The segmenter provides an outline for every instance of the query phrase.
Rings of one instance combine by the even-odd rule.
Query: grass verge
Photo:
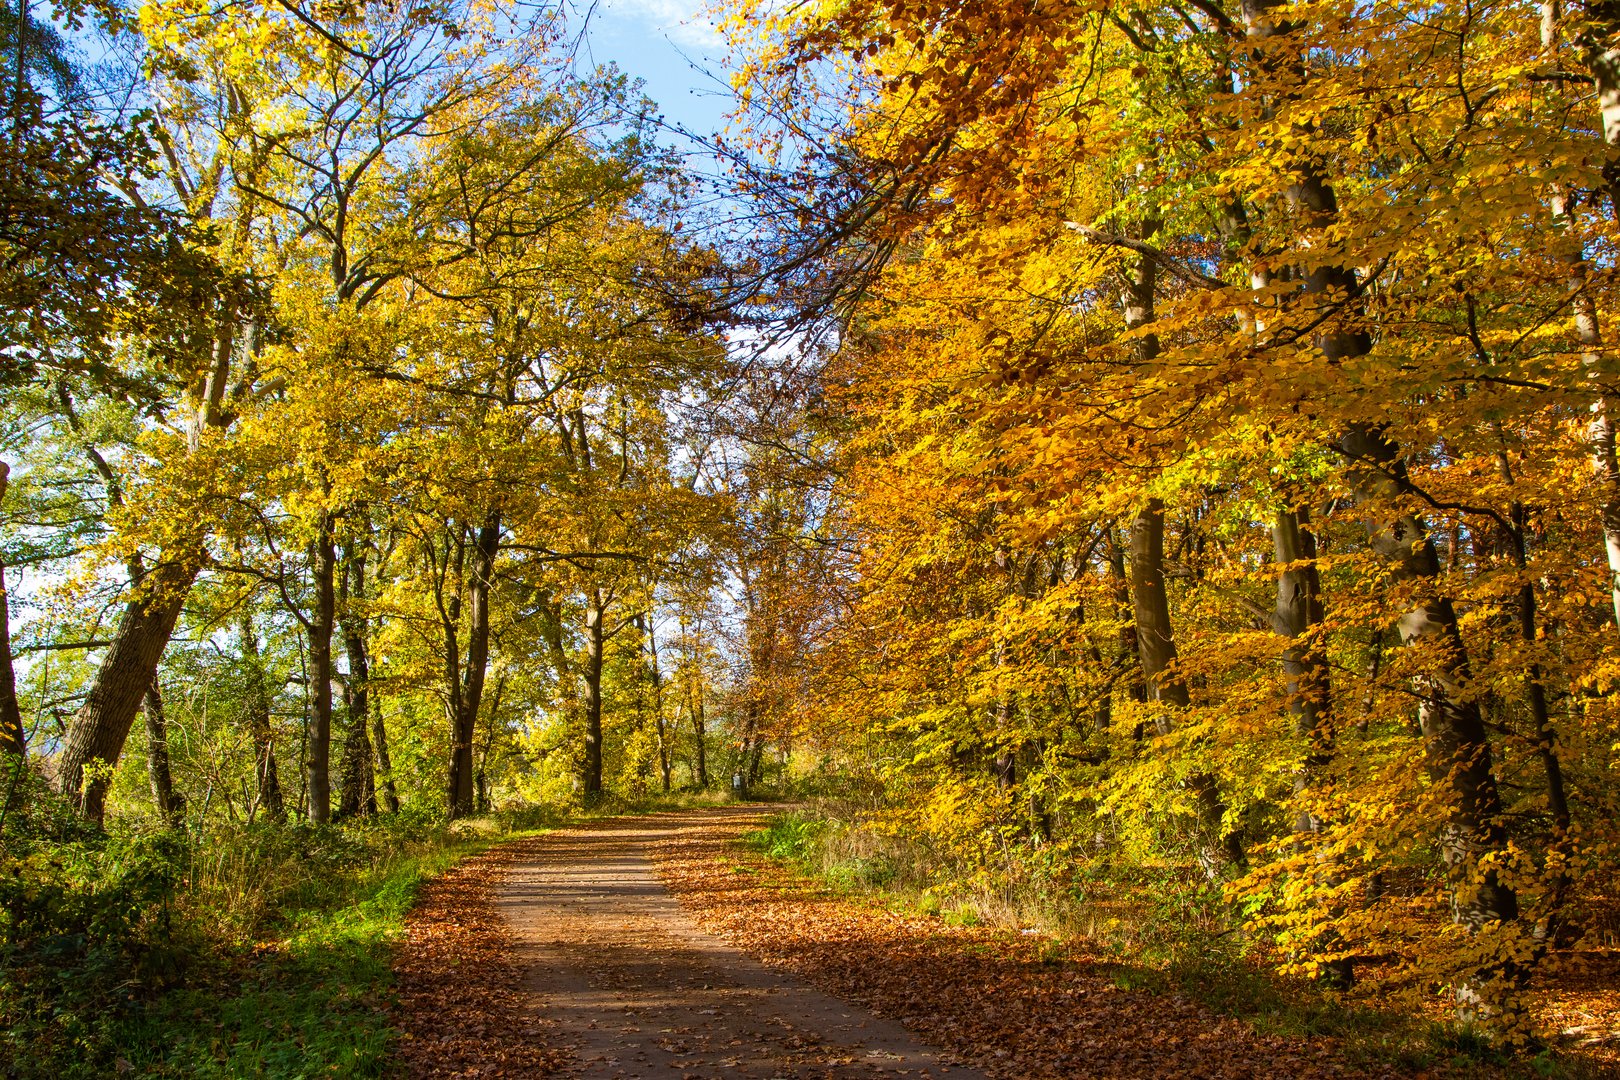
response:
[[[130,1018],[112,1035],[123,1054],[114,1066],[122,1072],[155,1077],[263,1077],[292,1078],[380,1076],[387,1072],[393,1036],[390,1018],[391,956],[404,931],[404,921],[421,883],[493,844],[534,832],[453,833],[431,850],[392,859],[363,873],[332,879],[305,907],[285,913],[287,935],[225,959],[203,982],[160,995],[142,1014]]]
[[[404,817],[321,826],[265,822],[216,828],[205,832],[119,835],[73,825],[68,833],[50,824],[16,836],[3,862],[8,903],[0,915],[0,1074],[20,1080],[77,1080],[92,1077],[370,1077],[387,1072],[391,1053],[392,956],[421,883],[498,842],[539,834],[557,821],[549,811],[524,814],[445,824]]]

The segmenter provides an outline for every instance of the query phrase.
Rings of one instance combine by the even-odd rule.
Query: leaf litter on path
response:
[[[1190,1077],[1228,1080],[1403,1076],[1414,1075],[1345,1061],[1333,1040],[1262,1034],[1241,1020],[1217,1015],[1185,997],[1120,988],[1107,961],[1083,955],[1061,964],[1050,963],[1046,937],[981,927],[955,927],[924,916],[907,916],[836,895],[740,847],[735,821],[713,820],[681,831],[654,849],[663,880],[705,929],[719,934],[769,965],[789,970],[832,995],[868,1006],[997,1077],[1150,1078]]]
[[[399,1062],[414,1077],[687,1076],[748,1076],[765,1063],[757,1054],[758,1031],[720,1029],[747,994],[728,988],[713,966],[725,942],[736,948],[734,968],[749,957],[835,998],[902,1024],[917,1036],[995,1078],[1208,1078],[1212,1080],[1497,1076],[1499,1069],[1441,1056],[1403,1068],[1355,1058],[1334,1038],[1269,1034],[1175,994],[1156,994],[1120,985],[1121,965],[1072,947],[1055,963],[1051,939],[1014,930],[956,926],[837,895],[739,847],[738,836],[763,814],[735,808],[602,821],[503,846],[461,864],[423,889],[399,957]],[[861,1062],[792,1023],[791,1015],[768,1020],[777,1046],[767,1055],[793,1076],[863,1074],[878,1062],[869,1052]],[[556,932],[570,906],[581,915],[567,940],[527,940]],[[636,865],[649,855],[678,907]],[[557,909],[525,930],[521,913],[546,902]],[[614,891],[655,905],[615,909]],[[659,1011],[683,1010],[692,1016],[677,1026]],[[701,938],[695,957],[684,948]]]
[[[545,1018],[534,1013],[523,966],[514,961],[511,934],[494,904],[498,889],[517,853],[517,845],[504,845],[468,859],[424,886],[407,921],[407,938],[399,950],[394,968],[397,978],[397,1057],[404,1073],[412,1077],[540,1077],[550,1075],[572,1061],[573,1053],[548,1035]]]

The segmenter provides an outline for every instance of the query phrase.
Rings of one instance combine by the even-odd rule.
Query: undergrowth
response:
[[[1346,1063],[1372,1071],[1401,1070],[1453,1076],[1547,1077],[1579,1080],[1600,1075],[1588,1062],[1542,1047],[1511,1055],[1472,1028],[1410,1016],[1328,990],[1308,980],[1278,976],[1266,965],[1263,945],[1238,931],[1217,890],[1193,876],[1138,866],[1115,869],[1105,860],[1069,860],[1062,876],[1051,871],[1060,855],[1031,853],[1019,860],[1004,857],[1000,874],[962,865],[922,844],[861,828],[847,808],[825,803],[777,815],[742,839],[746,847],[840,893],[872,899],[892,909],[938,918],[949,925],[981,925],[1043,932],[1050,939],[1040,952],[1043,964],[1087,963],[1123,989],[1188,996],[1216,1012],[1246,1020],[1262,1033],[1293,1037],[1331,1037]]]
[[[713,788],[709,789],[679,789],[668,793],[650,792],[639,795],[629,795],[608,791],[600,792],[580,814],[585,817],[592,818],[651,813],[735,804],[739,800],[730,790]],[[769,801],[770,794],[750,791],[748,798],[750,802]]]
[[[0,851],[0,1077],[61,1080],[111,1076],[186,1077],[365,1077],[385,1074],[390,1056],[390,957],[420,883],[496,841],[533,833],[555,823],[558,815],[543,809],[452,824],[412,815],[327,826],[265,822],[212,827],[209,831],[123,832],[88,826],[40,783],[8,814]]]
[[[320,826],[299,822],[212,823],[207,829],[157,829],[148,821],[102,828],[87,823],[30,771],[0,824],[0,1076],[17,1080],[76,1080],[111,1076],[211,1078],[375,1077],[390,1070],[392,954],[420,884],[491,844],[543,832],[572,816],[549,806],[529,806],[450,824],[433,814],[406,813]],[[652,812],[731,801],[728,793],[698,792],[629,800],[616,797],[590,809],[587,816]]]

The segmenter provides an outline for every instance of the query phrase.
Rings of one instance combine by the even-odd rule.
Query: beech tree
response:
[[[1348,984],[1358,956],[1398,954],[1423,977],[1455,987],[1459,1012],[1522,1036],[1519,991],[1572,893],[1568,768],[1610,718],[1604,689],[1615,618],[1590,608],[1594,580],[1608,603],[1611,486],[1600,326],[1608,288],[1586,261],[1612,232],[1603,58],[1612,34],[1600,10],[1509,4],[1477,22],[1468,12],[1205,4],[1098,10],[851,2],[756,16],[748,88],[761,141],[810,135],[809,109],[845,112],[814,131],[834,140],[799,153],[814,183],[846,189],[819,241],[862,272],[824,279],[848,310],[827,375],[843,452],[829,481],[860,555],[840,571],[850,614],[819,650],[819,691],[782,709],[819,715],[849,738],[896,741],[892,817],[967,852],[1015,822],[1039,839],[1054,789],[1071,837],[1107,831],[1121,850],[1190,850],[1235,905],[1286,947],[1287,965]],[[1393,851],[1435,850],[1453,929],[1400,914],[1380,885]],[[1053,688],[1093,699],[1058,723]],[[915,772],[957,793],[913,798]],[[1581,713],[1563,724],[1545,706],[1550,693]],[[978,807],[966,822],[940,820],[944,805]],[[1006,747],[1039,747],[1014,771]],[[822,585],[803,585],[803,604],[819,607]],[[1593,821],[1608,803],[1591,787]]]

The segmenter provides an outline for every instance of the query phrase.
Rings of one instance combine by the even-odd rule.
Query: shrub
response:
[[[86,825],[37,777],[30,778],[7,823],[0,855],[0,1073],[10,1076],[55,1075],[51,1061],[78,1061],[94,1072],[110,1064],[105,1030],[141,996],[172,981],[184,964],[186,935],[175,933],[174,906],[190,848],[183,833],[118,836]]]

